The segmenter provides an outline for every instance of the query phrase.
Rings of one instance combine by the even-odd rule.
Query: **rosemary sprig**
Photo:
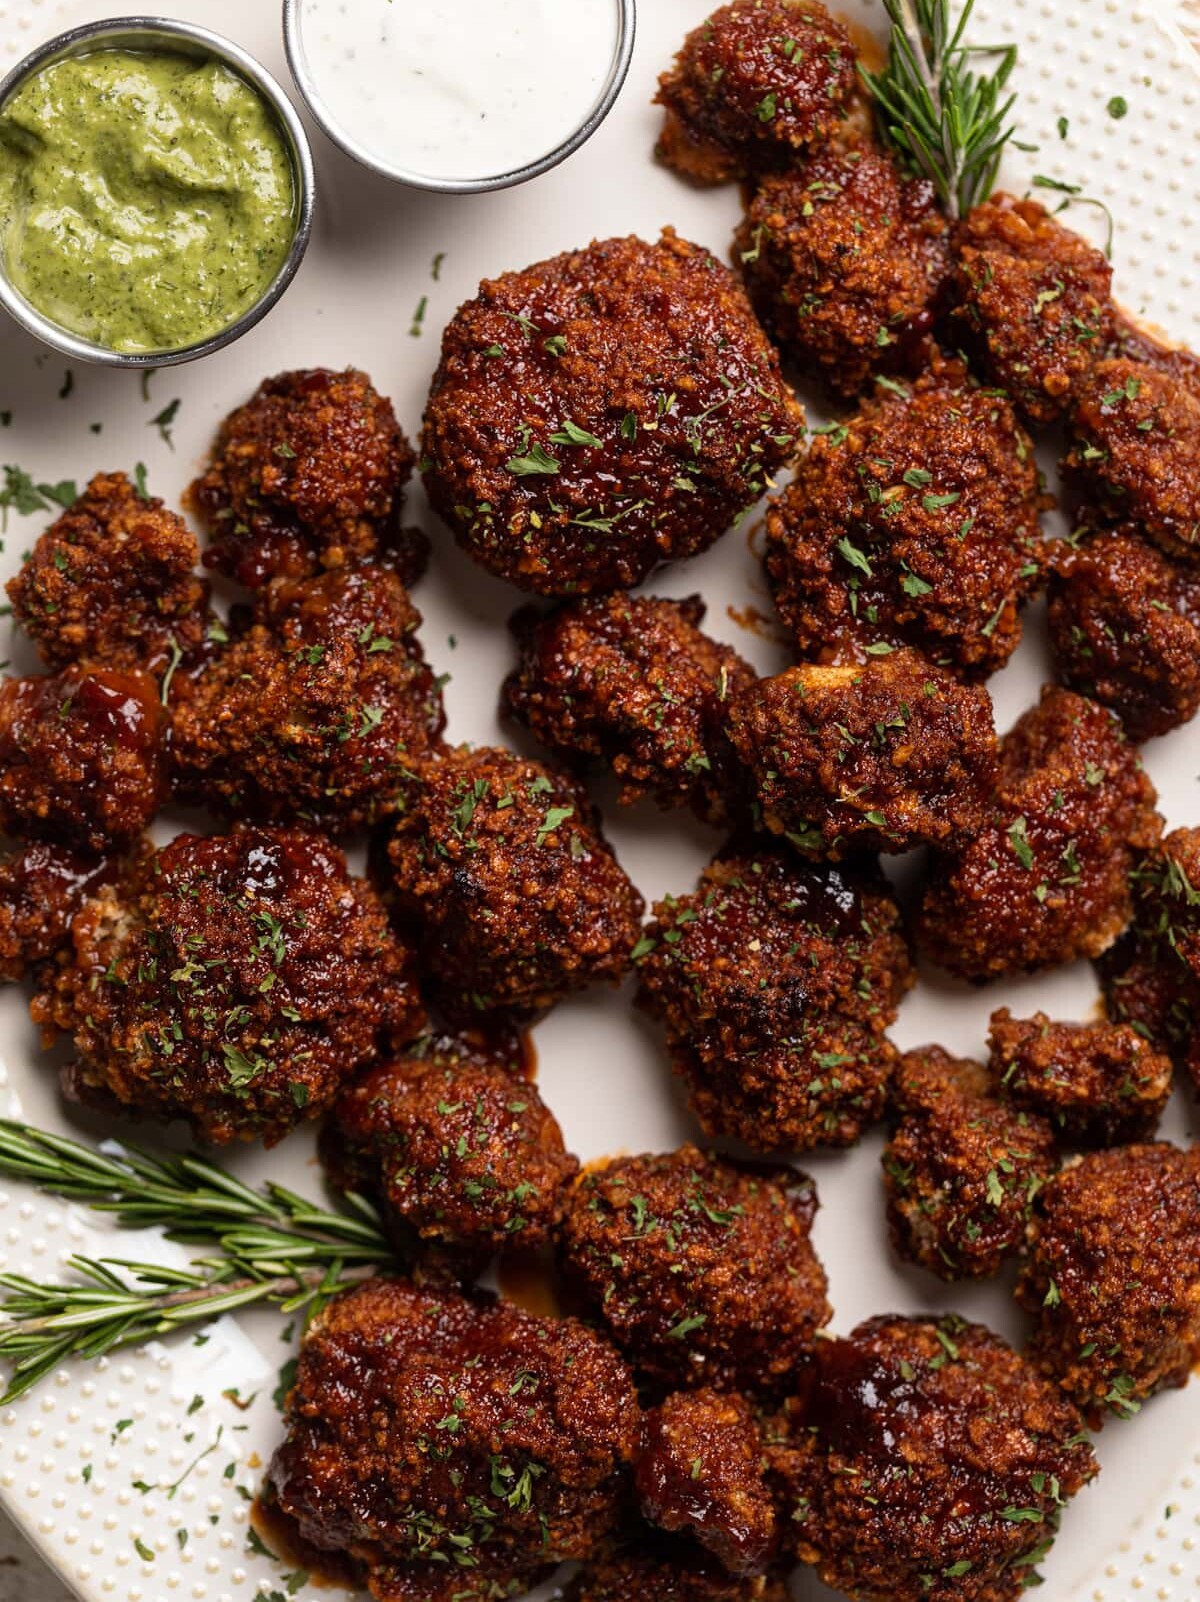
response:
[[[1016,97],[1004,93],[1017,59],[1017,46],[979,47],[963,43],[975,0],[966,0],[955,26],[951,20],[951,0],[882,0],[892,24],[889,58],[881,73],[862,72],[863,78],[876,100],[880,127],[885,137],[912,168],[930,180],[950,217],[960,217],[989,196],[993,188],[1003,149],[1014,131],[1008,120]],[[997,57],[994,70],[978,75],[971,66],[972,57]]]
[[[0,1119],[0,1175],[30,1181],[43,1190],[104,1213],[124,1227],[161,1227],[167,1239],[215,1248],[185,1270],[118,1258],[73,1257],[68,1263],[79,1279],[70,1283],[40,1283],[16,1274],[0,1274],[0,1360],[10,1365],[10,1380],[0,1402],[12,1401],[70,1357],[94,1358],[121,1347],[140,1344],[253,1303],[271,1302],[286,1313],[318,1304],[340,1289],[363,1278],[393,1256],[373,1206],[361,1197],[347,1197],[345,1211],[328,1211],[276,1183],[255,1191],[208,1160],[192,1155],[156,1156],[134,1147],[111,1156],[56,1135]]]

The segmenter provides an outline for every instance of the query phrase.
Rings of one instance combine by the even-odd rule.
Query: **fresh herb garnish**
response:
[[[561,464],[544,449],[543,445],[537,444],[524,455],[514,456],[505,463],[507,471],[517,477],[558,474],[561,470]]]
[[[974,47],[963,42],[975,0],[967,0],[955,25],[949,0],[883,0],[892,24],[888,62],[879,74],[863,70],[864,81],[877,101],[878,119],[885,138],[913,170],[932,182],[944,207],[954,219],[964,215],[992,193],[1003,149],[1014,131],[1009,119],[1016,97],[1005,92],[1018,56],[1016,46]],[[980,75],[972,69],[972,57],[996,57],[994,70]]]
[[[170,448],[174,450],[172,427],[182,404],[180,399],[176,398],[160,411],[150,422],[149,426],[157,427],[161,437]]]
[[[0,1119],[0,1174],[104,1213],[124,1228],[164,1228],[168,1237],[204,1249],[190,1270],[116,1259],[71,1258],[66,1265],[78,1278],[68,1283],[39,1283],[17,1274],[0,1274],[0,1289],[7,1293],[0,1307],[0,1360],[10,1366],[6,1402],[29,1389],[75,1354],[94,1358],[121,1347],[141,1344],[252,1303],[274,1303],[289,1312],[318,1303],[390,1262],[393,1255],[372,1205],[354,1195],[344,1198],[345,1212],[331,1212],[273,1184],[257,1192],[206,1159],[189,1153],[159,1157],[132,1146],[113,1156],[17,1122]],[[133,1426],[129,1419],[118,1421],[113,1438]]]

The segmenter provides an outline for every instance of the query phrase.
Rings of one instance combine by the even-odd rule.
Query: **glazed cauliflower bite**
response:
[[[1006,1007],[992,1014],[989,1041],[991,1051],[989,1064],[1000,1094],[1012,1105],[1049,1120],[1061,1141],[1082,1146],[1115,1146],[1152,1138],[1171,1091],[1172,1065],[1169,1056],[1153,1048],[1143,1035],[1128,1025],[1099,1022],[1083,1024],[1053,1022],[1041,1011],[1026,1019],[1014,1018]]]
[[[494,1039],[478,1034],[468,1037],[422,1037],[400,1057],[370,1066],[338,1097],[322,1135],[321,1156],[336,1190],[375,1196],[402,1252],[447,1259],[467,1277],[483,1269],[493,1255],[511,1246],[535,1250],[549,1240],[562,1218],[565,1189],[579,1165],[565,1150],[561,1130],[534,1085],[522,1074],[517,1036]]]
[[[688,34],[670,70],[661,76],[656,101],[666,109],[658,151],[659,159],[694,181],[711,185],[761,170],[791,166],[807,148],[821,144],[837,127],[856,85],[856,52],[847,31],[818,0],[731,0]]]
[[[912,650],[899,650],[861,664],[797,666],[775,677],[754,682],[734,698],[729,713],[729,737],[747,772],[761,824],[807,856],[837,859],[857,851],[903,852],[923,843],[944,845],[980,826],[994,779],[996,748],[991,702],[985,690],[965,685]]]
[[[736,761],[725,730],[726,709],[737,692],[754,681],[755,673],[737,652],[700,632],[705,608],[698,595],[679,601],[620,593],[570,602],[544,616],[523,608],[511,621],[520,646],[520,662],[502,689],[502,708],[563,759],[598,758],[609,764],[621,782],[620,802],[629,805],[649,794],[665,809],[689,804],[700,817],[714,824],[727,822],[740,785]]]
[[[411,956],[390,931],[382,905],[365,882],[350,877],[342,854],[315,834],[243,826],[223,837],[180,836],[88,901],[72,923],[70,948],[43,978],[31,1008],[47,1043],[66,1034],[78,1053],[70,1084],[79,1099],[149,1117],[187,1119],[199,1137],[214,1144],[261,1138],[269,1145],[329,1108],[344,1082],[382,1046],[398,1045],[420,1031],[425,1016],[409,974]]]
[[[157,682],[147,673],[71,667],[53,676],[10,679],[0,683],[0,831],[11,836],[40,838],[94,854],[131,842],[151,823],[165,789],[165,715]]]
[[[1079,537],[1054,557],[1048,587],[1050,635],[1059,677],[1070,688],[1111,708],[1119,715],[1131,739],[1140,743],[1188,722],[1200,707],[1200,569],[1170,558],[1139,535],[1133,526],[1096,533],[1094,514],[1085,514]]]
[[[1085,1155],[1044,1188],[1036,1201],[1027,1263],[1016,1291],[1018,1301],[1032,1316],[1036,1325],[1028,1350],[1030,1358],[1084,1410],[1130,1416],[1157,1390],[1185,1385],[1200,1356],[1200,1152],[1156,1142]]]
[[[567,1589],[567,1602],[685,1602],[788,1602],[789,1592],[784,1573],[750,1578],[730,1575],[695,1545],[684,1539],[639,1532],[628,1537],[613,1554],[586,1563]]]
[[[161,677],[177,654],[187,657],[202,645],[208,626],[208,587],[194,572],[200,558],[197,542],[182,520],[158,499],[141,493],[121,472],[94,477],[80,497],[38,539],[29,557],[6,587],[14,615],[33,640],[44,661],[54,671],[80,663],[122,671],[145,669]]]
[[[811,661],[862,660],[906,645],[967,680],[982,680],[1007,662],[1021,637],[1020,609],[1040,586],[1042,566],[1038,475],[1031,443],[1004,397],[974,385],[961,365],[950,361],[931,368],[913,385],[884,388],[847,421],[813,438],[792,482],[768,507],[767,571],[781,616],[791,631],[800,657]]]
[[[361,371],[316,369],[287,372],[265,381],[247,403],[223,422],[207,469],[189,492],[209,537],[204,559],[208,566],[254,589],[276,577],[298,578],[358,561],[382,558],[399,562],[405,579],[417,576],[405,567],[414,558],[398,525],[404,489],[416,459],[391,406]]]
[[[463,305],[448,326],[424,421],[422,470],[430,500],[469,554],[486,569],[529,591],[560,596],[632,587],[659,565],[703,551],[765,492],[776,470],[790,462],[803,426],[803,412],[781,377],[778,355],[761,330],[738,280],[706,251],[667,231],[655,245],[633,237],[608,240],[482,284],[477,298]]]
[[[964,345],[988,383],[1006,391],[1031,426],[1049,425],[1066,414],[1077,386],[1104,355],[1115,334],[1115,313],[1110,299],[1112,268],[1104,254],[1053,218],[1039,202],[998,192],[969,212],[954,229],[951,330]]]
[[[0,856],[0,982],[14,982],[48,959],[68,940],[72,920],[85,901],[118,872],[118,863],[113,858],[97,857],[44,842],[36,842]]]
[[[817,1332],[830,1318],[825,1274],[808,1240],[817,1205],[813,1182],[792,1169],[738,1164],[686,1145],[674,1153],[616,1158],[584,1170],[568,1198],[559,1241],[559,1262],[566,1280],[640,1373],[666,1386],[716,1387],[768,1393],[786,1388],[809,1358]]]
[[[380,871],[400,919],[421,929],[421,955],[441,1003],[459,1017],[502,1011],[533,1018],[573,991],[598,981],[619,981],[638,938],[643,903],[601,835],[596,814],[583,789],[566,774],[501,749],[459,747],[417,766],[412,802],[399,817]]]
[[[1050,1124],[1043,1118],[1007,1105],[997,1097],[989,1071],[979,1063],[955,1058],[935,1046],[905,1054],[898,1067],[890,1095],[897,1122],[882,1155],[890,1240],[898,1256],[950,1281],[989,1277],[1022,1247],[1033,1196],[1057,1166],[1056,1144]]]
[[[1125,935],[1105,953],[1098,964],[1111,1019],[1128,1024],[1189,1071],[1196,1088],[1200,1090],[1200,937],[1200,828],[1177,829],[1137,860],[1129,880],[1134,905],[1132,921]]]
[[[180,682],[174,696],[171,762],[175,793],[185,801],[204,804],[227,816],[267,822],[301,821],[339,835],[376,824],[402,806],[414,763],[438,748],[445,720],[440,690],[415,635],[421,620],[397,574],[384,567],[333,570],[310,579],[276,581],[257,596],[251,625],[212,654],[194,675]]]
[[[834,397],[849,400],[876,375],[916,374],[924,364],[949,263],[947,225],[928,182],[905,177],[894,158],[879,146],[841,144],[823,149],[791,171],[760,180],[735,239],[735,251],[756,313],[778,344],[802,370],[820,378]]]
[[[537,1319],[507,1304],[420,1289],[402,1281],[379,1278],[337,1297],[312,1320],[304,1336],[295,1383],[286,1405],[287,1436],[270,1464],[270,1483],[279,1505],[311,1546],[350,1555],[380,1600],[439,1596],[438,1577],[449,1570],[470,1597],[511,1593],[471,1590],[484,1577],[527,1591],[550,1566],[596,1553],[618,1522],[641,1432],[641,1414],[628,1370],[607,1342],[573,1319]]]
[[[895,1052],[884,1035],[914,978],[898,907],[878,870],[800,864],[786,845],[719,858],[706,869],[696,893],[660,901],[637,954],[643,1004],[664,1021],[672,1064],[688,1086],[692,1108],[707,1134],[736,1137],[759,1151],[802,1151],[818,1145],[850,1146],[880,1114]]]
[[[1100,361],[1077,387],[1070,422],[1071,447],[1062,465],[1064,474],[1100,512],[1116,522],[1130,522],[1168,555],[1196,561],[1200,545],[1200,386],[1191,386],[1167,370],[1123,359]]]
[[[986,827],[957,850],[935,857],[915,925],[917,942],[935,962],[959,977],[978,980],[1053,967],[1104,952],[1124,930],[1133,909],[1128,877],[1136,851],[1154,845],[1162,831],[1154,789],[1113,713],[1068,691],[1051,686],[1002,741],[995,798]]]
[[[934,1602],[1016,1602],[1030,1582],[1034,1567],[1053,1539],[1062,1506],[1094,1476],[1098,1468],[1075,1407],[1023,1357],[985,1327],[960,1320],[890,1316],[870,1319],[845,1338],[820,1343],[817,1381],[793,1451],[778,1458],[789,1493],[782,1525],[801,1560],[814,1565],[822,1582],[863,1602],[926,1598]]]
[[[752,1405],[741,1395],[703,1389],[672,1394],[645,1416],[643,1446],[636,1463],[635,1483],[642,1515],[651,1523],[664,1531],[689,1533],[731,1574],[750,1577],[764,1573],[774,1553],[777,1539],[776,1511],[765,1473],[762,1435]]]

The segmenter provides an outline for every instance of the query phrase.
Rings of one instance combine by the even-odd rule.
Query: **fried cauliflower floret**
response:
[[[188,655],[202,644],[208,624],[208,587],[194,572],[200,557],[197,542],[182,520],[158,499],[141,494],[122,472],[93,477],[83,494],[38,539],[30,556],[6,588],[15,616],[34,641],[44,661],[54,671],[82,662],[117,670],[143,669],[162,675],[176,654]]]
[[[209,536],[204,558],[208,566],[254,589],[276,577],[300,578],[358,561],[393,556],[403,563],[411,558],[399,529],[402,496],[416,460],[389,401],[376,392],[365,372],[312,369],[284,373],[264,381],[248,402],[223,422],[208,469],[192,486],[190,496]]]
[[[1171,1091],[1172,1065],[1169,1056],[1156,1050],[1131,1026],[1102,1022],[1083,1024],[1054,1022],[1040,1011],[1029,1018],[1015,1018],[1006,1007],[992,1014],[989,1039],[991,1072],[1003,1097],[1015,1106],[1048,1119],[1061,1139],[1082,1146],[1115,1146],[1151,1139],[1154,1134]]]
[[[732,0],[687,35],[670,71],[660,77],[656,100],[667,112],[657,152],[661,160],[695,182],[714,184],[794,163],[799,153],[824,142],[837,125],[856,84],[856,52],[847,30],[816,0]]]
[[[471,1566],[462,1566],[457,1562],[432,1562],[424,1561],[395,1563],[373,1558],[369,1567],[358,1566],[374,1602],[512,1602],[527,1595],[538,1585],[552,1576],[556,1565],[539,1565],[531,1568],[527,1559],[519,1563],[505,1555],[475,1559]]]
[[[1020,1111],[997,1098],[989,1072],[979,1063],[954,1058],[935,1045],[903,1056],[890,1095],[898,1119],[882,1156],[890,1238],[897,1255],[949,1281],[990,1277],[1022,1246],[1033,1196],[1058,1165],[1051,1124],[1035,1114]]]
[[[1111,297],[1112,267],[1103,253],[1056,220],[1039,202],[998,193],[969,212],[954,229],[951,328],[977,361],[987,382],[1007,391],[1024,418],[1036,427],[1050,424],[1065,414],[1076,386],[1101,358],[1115,331]]]
[[[484,283],[477,297],[460,308],[447,330],[424,421],[423,473],[431,502],[475,561],[524,589],[550,596],[632,587],[663,562],[696,555],[764,494],[774,472],[792,458],[804,414],[780,375],[779,359],[754,317],[742,287],[708,252],[666,231],[656,245],[632,237],[605,241]]]
[[[1183,1386],[1200,1357],[1200,1148],[1183,1151],[1163,1142],[1094,1153],[1081,1158],[1042,1190],[1035,1207],[1028,1262],[1017,1288],[1017,1300],[1036,1320],[1028,1354],[1082,1409],[1128,1416],[1160,1389]]]
[[[277,581],[260,594],[253,624],[212,655],[176,696],[171,748],[173,781],[177,795],[230,816],[268,822],[300,820],[338,834],[376,824],[402,804],[414,763],[438,747],[445,720],[439,687],[415,636],[421,620],[398,576],[383,566],[335,570],[307,580]]]
[[[1050,634],[1059,676],[1067,686],[1115,710],[1133,741],[1142,742],[1188,722],[1200,707],[1200,572],[1169,558],[1130,528],[1097,533],[1086,527],[1082,544],[1065,546],[1052,565],[1048,589]]]
[[[1129,521],[1169,555],[1195,560],[1200,551],[1200,391],[1165,370],[1120,359],[1099,362],[1077,387],[1070,425],[1072,443],[1062,469],[1100,511],[1118,522]]]
[[[690,1533],[730,1574],[752,1576],[764,1573],[777,1545],[776,1512],[764,1470],[763,1443],[755,1413],[745,1398],[708,1389],[673,1394],[646,1415],[643,1446],[636,1465],[635,1482],[642,1514],[650,1523],[665,1531]]]
[[[1129,922],[1133,905],[1127,878],[1137,850],[1153,846],[1161,831],[1154,789],[1113,713],[1066,690],[1050,687],[1001,742],[998,780],[990,821],[970,842],[934,861],[916,923],[917,944],[955,976],[977,980],[1057,966],[1105,952]]]
[[[6,680],[0,684],[0,831],[12,836],[44,838],[94,855],[129,842],[147,827],[157,811],[163,787],[165,717],[156,681],[146,673],[72,667],[57,675]]]
[[[621,803],[629,805],[648,795],[665,808],[687,805],[712,824],[728,821],[730,799],[737,789],[736,764],[724,728],[727,706],[736,693],[756,680],[752,668],[730,647],[717,643],[699,629],[706,609],[698,595],[680,601],[616,594],[571,602],[545,616],[524,609],[512,621],[520,646],[520,663],[502,689],[502,706],[560,757],[600,758],[611,766],[621,782]]]
[[[983,689],[965,686],[914,651],[903,650],[859,664],[829,665],[806,664],[752,684],[732,700],[728,734],[748,773],[762,824],[806,855],[839,858],[855,851],[903,852],[921,843],[943,845],[981,826],[994,775],[996,743],[990,698]]]
[[[898,1001],[914,980],[898,907],[878,872],[799,864],[786,847],[717,859],[706,869],[696,893],[660,902],[638,952],[642,1003],[664,1021],[673,1065],[689,1087],[692,1108],[707,1134],[738,1137],[757,1150],[804,1150],[817,1145],[850,1146],[879,1115],[895,1053],[884,1033],[895,1017]]]
[[[734,241],[754,309],[777,343],[802,369],[819,377],[834,396],[847,399],[860,392],[872,376],[913,372],[921,367],[949,266],[948,228],[927,181],[905,177],[891,154],[872,144],[823,148],[795,170],[761,180]]]
[[[566,1591],[568,1602],[674,1602],[788,1602],[789,1591],[783,1574],[751,1578],[730,1575],[689,1540],[646,1534],[632,1535],[614,1554],[586,1563]]]
[[[1187,1068],[1200,1091],[1200,945],[1200,828],[1176,830],[1138,860],[1129,880],[1133,899],[1133,919],[1125,935],[1104,955],[1099,965],[1110,1018],[1130,1024],[1143,1036]]]
[[[1075,1408],[1019,1354],[986,1328],[960,1320],[890,1316],[870,1319],[846,1338],[820,1344],[817,1385],[789,1467],[791,1519],[785,1522],[801,1559],[814,1565],[823,1582],[864,1602],[896,1602],[900,1598],[929,1598],[933,1602],[1017,1602],[1053,1536],[1061,1507],[1095,1475],[1098,1467]]]
[[[423,1037],[401,1057],[372,1066],[340,1094],[323,1134],[321,1150],[326,1169],[337,1190],[375,1196],[402,1249],[428,1249],[461,1262],[465,1274],[483,1268],[492,1255],[512,1245],[533,1249],[546,1243],[562,1217],[564,1188],[579,1169],[577,1161],[565,1151],[561,1130],[533,1084],[518,1075],[511,1043],[480,1038]]]
[[[1031,444],[1004,397],[973,386],[961,364],[945,362],[931,369],[910,388],[882,390],[849,421],[813,439],[792,483],[768,508],[767,567],[778,607],[803,658],[823,661],[865,658],[905,644],[968,680],[982,680],[1007,662],[1021,637],[1020,608],[1038,590],[1042,565],[1038,475]]]
[[[72,920],[87,898],[118,870],[113,858],[99,858],[40,841],[0,856],[0,983],[21,980],[29,969],[49,959],[67,940]]]
[[[558,1562],[589,1557],[616,1525],[641,1435],[640,1410],[626,1366],[606,1341],[573,1319],[539,1320],[509,1305],[418,1289],[401,1281],[377,1278],[334,1299],[310,1324],[303,1340],[295,1385],[286,1405],[287,1437],[270,1464],[270,1481],[279,1504],[311,1546],[345,1553],[365,1571],[378,1598],[393,1597],[407,1567],[413,1579],[449,1567],[458,1576],[463,1553],[486,1574],[507,1570],[530,1575]]]
[[[1104,353],[1107,358],[1122,359],[1149,366],[1174,378],[1200,394],[1200,356],[1185,346],[1169,342],[1142,326],[1117,307],[1112,338]]]
[[[667,1386],[735,1388],[768,1393],[787,1386],[810,1357],[817,1332],[830,1318],[825,1274],[809,1240],[818,1201],[811,1180],[794,1170],[735,1163],[687,1145],[669,1154],[616,1158],[583,1171],[569,1197],[560,1236],[560,1264],[568,1282],[639,1372]]]
[[[600,833],[597,816],[583,789],[565,774],[501,749],[458,747],[419,765],[412,804],[399,818],[386,853],[385,878],[400,917],[420,928],[422,957],[442,1004],[458,1015],[506,1011],[532,1018],[571,992],[598,981],[619,981],[638,938],[643,903]]]
[[[382,1046],[401,1043],[419,1032],[425,1016],[408,974],[410,955],[389,930],[383,908],[367,884],[351,877],[341,854],[314,834],[246,827],[216,838],[181,835],[120,882],[106,887],[82,908],[71,928],[71,950],[44,980],[31,1008],[48,1044],[61,1033],[71,1037],[79,1059],[73,1078],[76,1093],[140,1115],[187,1119],[200,1137],[215,1144],[258,1137],[273,1145],[299,1123],[327,1111],[346,1080]]]

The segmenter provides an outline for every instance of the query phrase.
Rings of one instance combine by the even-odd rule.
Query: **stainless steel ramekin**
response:
[[[283,0],[285,44],[293,77],[311,115],[332,142],[355,161],[382,176],[410,187],[444,193],[476,193],[498,190],[521,184],[555,167],[581,147],[606,119],[623,87],[632,58],[636,28],[636,0],[612,0],[618,11],[619,33],[611,69],[601,94],[575,132],[546,155],[512,172],[479,178],[451,179],[433,177],[389,163],[353,139],[331,115],[314,81],[304,54],[299,13],[303,0]]]
[[[174,349],[135,353],[116,351],[76,335],[40,313],[11,283],[0,253],[0,305],[31,334],[53,348],[81,362],[133,369],[183,364],[225,348],[260,322],[279,300],[295,276],[310,240],[316,191],[315,175],[309,141],[294,106],[272,75],[236,43],[201,26],[165,18],[130,16],[79,26],[49,40],[18,63],[0,83],[0,108],[31,75],[62,59],[106,48],[141,50],[168,49],[176,53],[220,61],[254,87],[275,114],[291,160],[295,195],[295,230],[288,256],[258,302],[228,327],[198,343]]]

